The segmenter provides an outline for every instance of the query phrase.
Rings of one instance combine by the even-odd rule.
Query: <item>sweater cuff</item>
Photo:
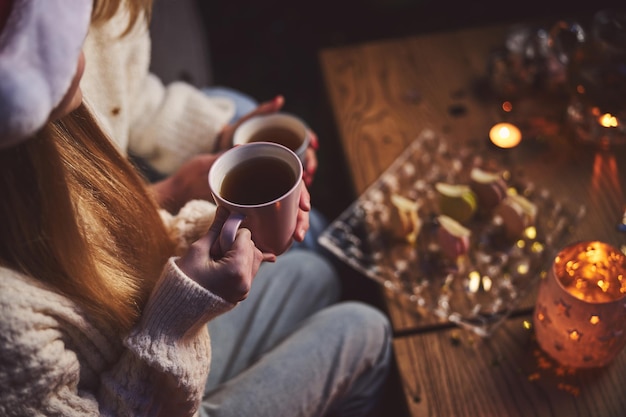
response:
[[[210,292],[185,275],[175,263],[176,257],[172,257],[168,261],[163,273],[154,290],[142,316],[142,332],[148,333],[152,339],[170,339],[174,340],[183,339],[190,335],[194,335],[211,319],[232,309],[235,305]]]

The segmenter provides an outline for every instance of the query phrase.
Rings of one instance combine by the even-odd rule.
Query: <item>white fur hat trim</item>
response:
[[[0,148],[6,148],[26,139],[44,126],[52,110],[59,105],[68,90],[75,75],[80,52],[89,27],[92,5],[92,0],[13,0],[13,5],[4,27],[0,33]]]

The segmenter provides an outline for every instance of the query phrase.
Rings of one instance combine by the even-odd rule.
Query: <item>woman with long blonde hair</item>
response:
[[[0,339],[0,416],[154,416],[233,415],[286,416],[361,415],[371,407],[384,380],[389,358],[389,328],[384,316],[370,308],[353,302],[327,306],[337,295],[335,272],[327,262],[311,254],[287,254],[284,261],[258,251],[247,229],[240,229],[232,248],[223,254],[215,240],[227,213],[218,210],[209,228],[213,213],[204,201],[191,201],[176,214],[162,212],[142,179],[105,134],[83,101],[79,84],[85,63],[81,50],[92,12],[92,0],[0,0],[0,216]],[[236,353],[232,362],[214,364],[212,360]],[[212,344],[206,323],[217,326]],[[275,314],[254,315],[274,308]]]

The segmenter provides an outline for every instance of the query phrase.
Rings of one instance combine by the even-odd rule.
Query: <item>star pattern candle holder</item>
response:
[[[626,256],[617,249],[608,244],[597,241],[577,242],[565,248],[557,255],[551,268],[540,284],[534,315],[534,326],[538,343],[543,350],[563,365],[578,368],[589,368],[606,366],[620,353],[626,344]]]

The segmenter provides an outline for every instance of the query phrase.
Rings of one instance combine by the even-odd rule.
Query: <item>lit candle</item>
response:
[[[498,123],[491,128],[489,133],[489,137],[492,143],[497,146],[501,148],[512,148],[516,146],[520,143],[521,139],[521,131],[515,125],[508,123]]]
[[[563,249],[556,257],[547,277],[541,281],[537,297],[534,319],[537,340],[542,349],[563,365],[587,368],[607,365],[626,345],[626,311],[624,304],[626,297],[626,257],[621,251],[606,243],[595,241],[588,241],[575,243]]]
[[[577,298],[584,301],[595,303],[609,302],[623,298],[626,293],[626,258],[622,252],[605,243],[594,241],[577,246],[570,247],[569,250],[564,250],[555,260],[555,272],[557,277],[564,289]]]
[[[598,120],[601,126],[608,128],[614,128],[618,127],[619,123],[617,118],[609,113],[606,113],[598,118]]]

